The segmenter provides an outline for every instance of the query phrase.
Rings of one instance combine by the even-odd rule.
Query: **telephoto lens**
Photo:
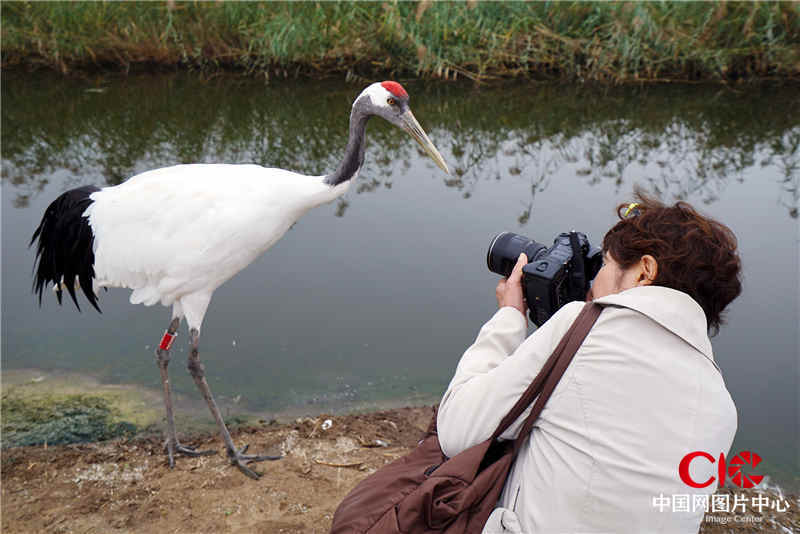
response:
[[[538,255],[547,250],[546,246],[521,235],[510,232],[502,232],[493,239],[487,253],[487,266],[490,271],[505,277],[510,275],[521,253],[525,253],[529,262],[536,260]]]

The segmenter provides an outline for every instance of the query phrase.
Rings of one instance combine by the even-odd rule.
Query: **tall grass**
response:
[[[366,77],[378,73],[451,79],[461,76],[477,80],[527,76],[618,82],[641,80],[705,80],[800,77],[800,3],[574,2],[423,2],[273,2],[265,3],[209,2],[2,2],[2,61],[3,67],[43,65],[67,72],[78,69],[124,69],[160,66],[205,69],[235,69],[268,76],[325,75],[337,73]]]

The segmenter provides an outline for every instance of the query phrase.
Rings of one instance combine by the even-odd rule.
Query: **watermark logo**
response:
[[[767,510],[772,510],[783,513],[790,509],[791,503],[783,497],[763,494],[750,495],[744,494],[715,494],[711,495],[703,494],[680,494],[666,495],[662,493],[652,498],[651,504],[661,512],[667,511],[678,512],[696,512],[700,511],[707,512],[745,513],[750,509],[756,511],[760,514]]]
[[[717,460],[712,455],[704,451],[693,451],[684,456],[679,465],[678,470],[681,480],[687,485],[694,488],[705,488],[717,481],[719,487],[723,487],[727,479],[733,484],[741,488],[753,488],[762,482],[764,475],[748,474],[744,473],[743,469],[746,465],[749,469],[754,469],[763,459],[756,453],[749,451],[742,451],[727,462],[724,452],[720,454]],[[693,480],[690,475],[689,469],[692,462],[701,459],[717,464],[717,477],[711,476],[708,480],[700,482]]]
[[[765,512],[770,511],[785,513],[792,507],[780,491],[775,495],[771,495],[763,489],[749,492],[731,493],[725,490],[713,491],[717,488],[709,488],[716,482],[721,489],[727,482],[742,489],[757,488],[766,477],[751,472],[763,461],[759,455],[751,451],[743,451],[728,459],[723,452],[716,457],[706,451],[693,451],[683,457],[678,466],[678,471],[681,481],[691,488],[706,489],[696,495],[687,493],[668,495],[662,493],[652,498],[652,506],[660,512],[670,511],[696,514],[704,512],[702,521],[723,525],[741,523],[749,523],[752,528],[766,520]],[[697,480],[691,477],[690,467],[694,467],[694,475],[698,476],[698,467],[709,467],[709,465],[696,465],[692,462],[707,462],[716,467],[716,476],[712,475],[706,480]]]

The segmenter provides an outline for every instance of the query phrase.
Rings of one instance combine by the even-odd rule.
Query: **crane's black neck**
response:
[[[359,105],[354,105],[350,116],[349,131],[349,136],[344,157],[342,161],[335,172],[325,177],[324,183],[332,186],[336,186],[353,178],[359,170],[364,161],[366,124],[370,115],[361,110]]]

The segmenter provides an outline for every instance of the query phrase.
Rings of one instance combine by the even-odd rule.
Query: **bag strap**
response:
[[[592,302],[585,304],[583,308],[529,387],[502,420],[490,439],[496,440],[525,410],[536,399],[535,403],[520,432],[514,443],[514,453],[518,451],[525,439],[532,430],[533,424],[543,408],[575,354],[599,316],[603,306]]]

